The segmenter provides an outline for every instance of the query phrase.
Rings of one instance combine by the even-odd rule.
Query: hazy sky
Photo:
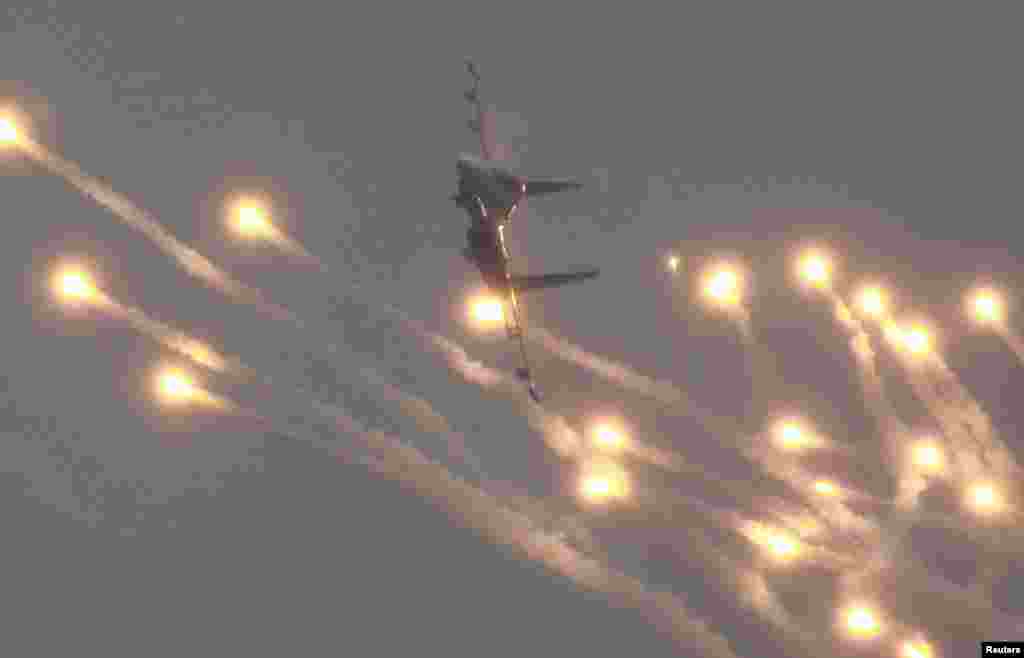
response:
[[[951,365],[1019,459],[1021,369],[998,340],[969,333],[959,314],[962,291],[982,275],[1021,290],[1018,203],[1021,44],[1011,12],[912,5],[779,11],[758,3],[715,10],[632,3],[368,3],[364,5],[177,1],[172,3],[24,3],[0,16],[0,96],[31,115],[38,140],[154,214],[173,234],[315,327],[304,333],[198,284],[142,236],[41,168],[6,155],[2,167],[4,320],[0,461],[4,530],[5,647],[20,656],[99,651],[109,655],[407,655],[692,655],[636,610],[467,531],[407,488],[247,418],[208,416],[171,422],[149,401],[147,376],[168,351],[121,323],[95,315],[69,320],[48,302],[44,280],[56,259],[69,254],[89,261],[115,298],[239,356],[262,372],[344,408],[369,428],[391,432],[474,483],[478,474],[449,454],[444,439],[419,427],[360,372],[368,367],[405,393],[422,397],[464,437],[491,486],[544,498],[553,509],[572,510],[570,465],[549,450],[516,401],[466,382],[378,307],[392,303],[496,368],[515,365],[512,346],[468,334],[459,321],[465,291],[479,280],[461,255],[467,219],[451,202],[458,152],[473,151],[463,58],[473,56],[512,162],[530,174],[578,177],[584,190],[531,203],[510,233],[518,267],[540,273],[589,264],[603,269],[597,281],[529,299],[529,318],[578,345],[675,384],[715,413],[747,424],[755,372],[733,327],[702,312],[688,295],[693,273],[709,254],[740,254],[754,278],[752,320],[761,344],[781,362],[779,399],[799,407],[856,457],[838,467],[881,499],[895,486],[857,473],[860,463],[882,471],[877,427],[863,403],[854,362],[825,305],[813,306],[787,286],[788,252],[802,239],[826,240],[843,258],[843,275],[873,274],[899,285],[906,305],[936,318]],[[656,589],[672,591],[741,657],[797,656],[767,621],[722,589],[686,534],[690,518],[667,512],[599,516],[592,524],[614,567]],[[698,482],[640,469],[650,482],[739,511],[753,473],[696,423],[534,347],[538,381],[550,409],[583,430],[588,414],[606,409],[625,415],[638,434],[738,483],[729,503]],[[288,232],[328,266],[324,274],[271,250],[225,242],[219,214],[225,194],[240,188],[266,192]],[[966,587],[987,561],[978,533],[928,535],[917,563],[944,583]],[[800,572],[772,575],[769,585],[793,610],[831,594],[836,578]],[[1020,627],[1022,569],[1008,568],[989,598]],[[909,629],[955,618],[956,608],[918,612],[894,595]],[[894,386],[893,398],[909,426],[935,428],[922,406]],[[976,651],[976,638],[967,623],[941,636],[944,650]],[[669,249],[684,258],[676,280],[663,271]],[[807,624],[822,643],[833,642],[831,628]],[[893,655],[887,644],[850,655]],[[271,417],[279,408],[267,400],[254,408]]]

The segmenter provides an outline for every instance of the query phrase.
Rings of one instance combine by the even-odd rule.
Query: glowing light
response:
[[[775,431],[776,440],[783,448],[790,449],[799,449],[809,444],[810,438],[806,429],[800,421],[793,419],[788,419],[780,421],[776,426]]]
[[[247,238],[268,238],[277,236],[276,230],[270,222],[264,208],[252,202],[243,202],[237,206],[233,224],[236,233]]]
[[[855,606],[850,608],[846,611],[844,616],[847,629],[852,635],[860,637],[872,637],[876,635],[880,632],[880,624],[875,614],[871,609],[864,606]]]
[[[624,432],[609,422],[602,422],[594,427],[592,434],[592,441],[595,447],[601,450],[616,453],[621,452],[626,446],[626,437]]]
[[[915,325],[907,330],[904,336],[904,343],[907,349],[913,354],[917,356],[922,356],[928,354],[932,349],[932,340],[930,334],[927,329],[919,325]]]
[[[749,524],[745,527],[744,532],[748,539],[768,552],[772,558],[780,562],[787,562],[795,558],[799,553],[799,543],[789,535],[767,527],[755,522]]]
[[[725,307],[735,306],[739,304],[741,300],[740,279],[739,274],[734,267],[726,265],[718,265],[708,271],[704,278],[703,293],[705,297],[717,305]]]
[[[179,369],[165,369],[158,374],[157,380],[158,394],[168,403],[179,404],[191,401],[196,397],[196,387],[186,373]]]
[[[933,472],[940,471],[943,467],[944,460],[943,455],[940,449],[933,441],[925,439],[917,442],[912,446],[912,451],[913,463],[918,467]]]
[[[196,362],[211,369],[220,371],[225,369],[226,364],[223,358],[206,345],[193,339],[183,339],[178,345],[180,351]]]
[[[969,488],[967,492],[968,501],[975,510],[981,513],[991,513],[997,510],[1001,503],[999,495],[995,487],[989,483],[977,483]]]
[[[12,120],[8,118],[0,117],[0,143],[13,143],[19,140],[19,134],[16,126]]]
[[[628,477],[625,471],[616,463],[609,461],[595,461],[585,465],[579,482],[579,494],[586,502],[600,504],[628,497],[630,490]]]
[[[803,537],[808,537],[818,534],[822,529],[821,525],[815,518],[808,516],[797,520],[796,524],[799,530],[799,534]]]
[[[77,267],[67,267],[58,270],[54,278],[54,290],[58,297],[67,302],[88,302],[95,301],[100,294],[89,274],[85,271]]]
[[[900,349],[903,347],[906,341],[906,330],[903,328],[893,323],[889,323],[884,328],[884,334],[886,339],[893,348]]]
[[[502,323],[504,319],[504,307],[500,298],[489,296],[480,296],[472,299],[469,304],[471,317],[474,323],[481,328],[491,328]]]
[[[677,272],[680,264],[680,260],[678,256],[674,255],[670,255],[667,260],[667,265],[671,272]]]
[[[1002,301],[999,296],[995,291],[987,289],[976,291],[969,301],[969,309],[975,321],[981,324],[990,324],[1002,322],[1004,313]]]
[[[839,494],[839,487],[834,482],[827,480],[818,480],[814,482],[814,489],[816,493],[825,496],[835,496]]]
[[[582,485],[582,491],[585,497],[591,500],[601,500],[611,497],[612,489],[611,481],[608,478],[596,475],[591,475],[584,478]]]
[[[797,552],[797,545],[795,541],[783,535],[773,535],[767,539],[768,545],[775,557],[782,559],[788,559],[794,556]]]
[[[808,250],[799,258],[797,266],[800,277],[806,284],[819,289],[828,287],[830,283],[832,274],[832,266],[829,260],[825,254],[816,250]]]
[[[932,658],[933,654],[932,650],[929,644],[919,641],[907,641],[902,645],[901,652],[901,658]]]
[[[857,307],[867,316],[874,318],[878,318],[883,316],[887,309],[887,297],[884,290],[880,287],[875,285],[870,285],[861,289],[857,296]]]

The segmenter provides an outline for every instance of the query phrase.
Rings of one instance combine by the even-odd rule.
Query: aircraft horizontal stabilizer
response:
[[[567,284],[587,280],[598,276],[600,270],[590,269],[583,272],[537,275],[510,276],[510,283],[516,291],[526,291],[558,287]]]

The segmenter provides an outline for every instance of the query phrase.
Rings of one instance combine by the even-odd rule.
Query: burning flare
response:
[[[234,215],[232,225],[236,233],[244,238],[255,239],[277,238],[277,231],[268,218],[266,210],[260,205],[250,201],[239,202]]]
[[[800,278],[809,286],[820,289],[827,289],[831,283],[832,271],[832,265],[826,254],[816,249],[812,249],[804,252],[797,261],[797,267]]]
[[[504,321],[504,306],[500,298],[487,294],[471,297],[469,304],[469,316],[472,323],[477,329],[488,330],[502,325]]]
[[[617,424],[610,421],[603,421],[595,425],[591,433],[591,440],[594,447],[601,451],[616,454],[620,453],[626,448],[628,440],[626,434],[621,427]]]
[[[0,117],[0,143],[7,144],[11,144],[17,142],[20,138],[18,130],[14,122],[10,118]]]
[[[624,469],[613,461],[597,460],[584,465],[581,474],[579,485],[579,493],[584,501],[596,504],[602,504],[627,498],[630,492],[630,487],[628,477]]]
[[[723,264],[715,266],[706,272],[703,279],[702,293],[707,300],[720,307],[728,308],[738,306],[742,299],[740,276],[736,268]]]
[[[860,605],[855,605],[845,610],[843,616],[847,630],[852,636],[866,638],[873,637],[879,634],[880,630],[880,624],[875,612],[866,606]]]
[[[196,398],[197,390],[191,378],[183,371],[177,368],[167,368],[160,371],[157,376],[157,391],[160,397],[165,401],[172,404],[180,404],[190,402]]]
[[[968,300],[968,309],[972,317],[977,323],[985,325],[999,324],[1004,320],[1004,311],[1002,299],[996,292],[990,289],[982,289],[975,292]]]
[[[93,279],[85,269],[75,265],[70,265],[58,268],[53,277],[52,286],[55,295],[62,301],[69,304],[102,302],[104,298],[103,294],[99,291]]]
[[[876,319],[884,316],[887,310],[888,305],[888,301],[886,293],[880,286],[874,285],[870,285],[862,288],[857,295],[857,306],[865,316]]]

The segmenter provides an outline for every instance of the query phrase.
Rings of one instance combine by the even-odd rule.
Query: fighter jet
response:
[[[531,179],[514,173],[499,160],[490,122],[491,117],[482,104],[479,93],[480,76],[472,61],[466,61],[467,68],[473,80],[473,86],[464,95],[475,112],[468,125],[479,137],[481,156],[462,154],[457,161],[458,191],[450,198],[470,216],[471,224],[467,232],[467,245],[462,254],[478,268],[487,287],[501,298],[511,313],[505,313],[508,338],[518,339],[522,358],[522,367],[516,370],[517,376],[526,383],[531,397],[538,404],[541,399],[532,378],[526,352],[518,293],[555,287],[596,277],[599,270],[593,269],[571,273],[535,275],[512,274],[504,231],[524,199],[582,187],[581,183],[564,179]]]

